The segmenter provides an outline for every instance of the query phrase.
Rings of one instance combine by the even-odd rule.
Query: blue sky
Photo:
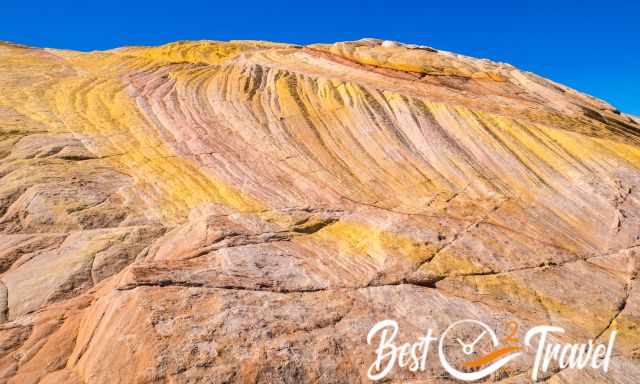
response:
[[[640,2],[611,0],[607,1],[457,1],[450,5],[445,1],[313,1],[198,1],[194,0],[114,1],[86,1],[0,0],[0,39],[29,45],[83,50],[104,49],[125,45],[155,45],[182,39],[257,39],[305,44],[374,37],[428,45],[450,51],[507,62],[604,99],[626,112],[640,115]]]

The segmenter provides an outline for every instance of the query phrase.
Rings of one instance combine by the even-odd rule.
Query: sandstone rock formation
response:
[[[636,280],[640,250],[640,121],[597,99],[503,63],[481,60],[423,47],[369,39],[328,45],[299,46],[247,41],[215,42],[178,42],[159,47],[131,47],[88,53],[0,44],[0,383],[368,383],[367,370],[375,356],[365,337],[373,324],[386,318],[397,319],[407,340],[420,336],[426,328],[444,329],[456,319],[475,318],[496,326],[510,319],[525,327],[547,323],[567,329],[561,341],[605,340],[614,329],[618,334],[610,371],[555,369],[542,378],[552,383],[640,383],[640,281]],[[436,362],[421,373],[396,368],[387,378],[393,382],[456,383]],[[515,363],[486,379],[507,383],[530,383],[530,365]]]

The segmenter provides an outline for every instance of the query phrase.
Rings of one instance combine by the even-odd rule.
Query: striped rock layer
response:
[[[500,328],[506,320],[515,320],[522,330],[545,323],[565,328],[561,342],[606,341],[614,329],[618,334],[609,372],[552,368],[543,378],[552,383],[640,383],[640,282],[636,280],[640,250],[640,121],[597,99],[506,64],[471,58],[424,47],[368,39],[327,45],[300,46],[248,41],[178,42],[158,47],[129,47],[89,53],[0,44],[0,383],[367,383],[367,370],[376,355],[365,339],[369,328],[381,319],[397,319],[406,342],[422,335],[427,328],[442,330],[454,321],[471,317]],[[425,371],[394,370],[387,378],[394,381],[454,382],[431,355]],[[530,364],[524,359],[495,373],[486,380],[509,383],[530,382]]]

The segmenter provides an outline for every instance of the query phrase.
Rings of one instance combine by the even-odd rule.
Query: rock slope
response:
[[[444,329],[453,321],[473,317],[494,325],[510,318],[525,326],[550,323],[567,329],[562,341],[606,340],[613,329],[619,333],[610,371],[555,369],[543,379],[553,383],[636,383],[640,381],[640,281],[636,280],[640,247],[640,121],[599,100],[506,64],[471,58],[424,47],[367,39],[361,41],[304,46],[247,41],[178,42],[158,47],[129,47],[89,53],[0,44],[0,383],[367,383],[367,370],[375,356],[365,337],[373,324],[388,317],[398,320],[405,334],[418,337],[428,328]],[[436,363],[423,372],[396,369],[387,377],[394,382],[455,383]],[[529,366],[514,364],[487,379],[508,383],[529,382]]]

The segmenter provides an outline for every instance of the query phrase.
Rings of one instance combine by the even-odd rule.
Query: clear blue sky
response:
[[[635,0],[583,1],[469,1],[459,0],[448,6],[446,1],[339,1],[327,0],[277,1],[214,1],[178,0],[131,1],[88,0],[82,1],[0,0],[0,39],[36,46],[84,50],[105,49],[125,45],[155,45],[182,39],[257,39],[305,44],[374,37],[428,45],[450,51],[507,62],[607,100],[625,112],[640,115],[640,2]]]

